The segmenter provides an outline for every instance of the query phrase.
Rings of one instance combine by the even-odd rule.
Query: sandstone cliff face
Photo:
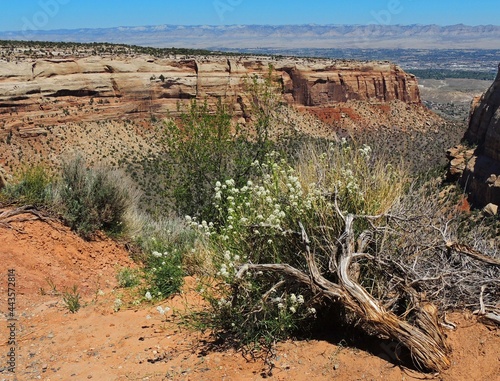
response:
[[[0,127],[26,129],[31,125],[35,135],[37,126],[79,120],[144,117],[177,112],[179,102],[183,103],[193,99],[213,101],[220,98],[234,102],[236,113],[244,114],[237,99],[244,91],[245,79],[256,75],[261,78],[268,74],[271,64],[273,77],[283,86],[284,98],[290,104],[308,107],[324,107],[352,100],[383,102],[397,100],[412,104],[420,104],[420,96],[416,79],[392,64],[381,62],[356,62],[325,60],[293,59],[274,59],[262,57],[231,58],[209,57],[159,59],[144,56],[116,58],[92,56],[84,58],[44,59],[24,60],[17,62],[0,62]]]
[[[477,147],[473,149],[467,148],[461,145],[448,150],[448,156],[450,163],[448,174],[451,179],[458,180],[466,189],[470,196],[473,206],[482,207],[490,203],[500,205],[500,64],[499,73],[490,88],[484,93],[482,97],[473,101],[471,109],[469,126],[464,136],[465,141]]]
[[[474,144],[478,145],[479,152],[489,158],[500,161],[500,64],[499,71],[495,80],[488,90],[483,95],[480,99],[474,102],[471,109],[471,115],[468,129],[465,135],[465,139]]]

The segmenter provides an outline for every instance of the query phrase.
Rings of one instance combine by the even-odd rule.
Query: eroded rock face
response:
[[[450,162],[448,174],[451,179],[458,180],[468,193],[474,207],[483,207],[490,203],[500,205],[500,64],[499,73],[490,88],[480,98],[473,101],[471,108],[469,127],[464,136],[465,141],[476,148],[471,149],[461,145],[448,150],[448,158]]]
[[[468,129],[464,138],[473,144],[477,144],[480,153],[494,160],[500,161],[500,64],[499,71],[495,80],[488,90],[483,95],[480,99],[474,102],[471,109],[471,115]]]
[[[185,103],[192,99],[214,101],[219,98],[234,101],[235,111],[243,116],[242,103],[236,100],[244,93],[245,81],[256,75],[261,78],[267,75],[271,66],[273,78],[282,85],[285,100],[291,104],[309,107],[321,107],[351,100],[364,100],[380,102],[399,100],[407,103],[420,104],[420,97],[416,79],[392,64],[381,62],[357,62],[310,59],[233,58],[207,57],[159,59],[144,56],[116,58],[94,56],[85,58],[41,59],[12,62],[0,62],[0,127],[25,128],[30,124],[47,125],[54,122],[62,123],[75,120],[145,117],[177,112],[179,103]]]
[[[7,182],[6,175],[4,170],[0,165],[0,190],[7,186]]]

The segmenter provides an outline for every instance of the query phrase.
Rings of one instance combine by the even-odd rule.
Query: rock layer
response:
[[[177,112],[179,104],[194,99],[213,101],[221,97],[234,103],[236,113],[242,115],[241,103],[236,100],[243,94],[246,81],[254,76],[263,78],[270,72],[275,80],[282,85],[284,99],[291,104],[309,107],[323,107],[351,100],[386,102],[397,100],[412,104],[420,104],[420,97],[416,78],[392,64],[384,62],[364,62],[305,59],[253,57],[228,58],[214,57],[153,58],[143,56],[118,58],[93,56],[82,58],[41,59],[27,59],[16,62],[0,62],[0,127],[25,128],[30,124],[39,125],[76,120],[143,117]],[[30,133],[38,133],[36,128]]]
[[[469,125],[463,139],[475,148],[466,148],[463,144],[448,150],[448,158],[450,162],[448,174],[451,179],[457,180],[466,188],[473,206],[482,207],[490,203],[500,206],[500,64],[499,73],[491,86],[480,98],[473,101],[471,108]]]

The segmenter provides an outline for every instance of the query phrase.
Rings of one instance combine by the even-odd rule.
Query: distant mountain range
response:
[[[9,40],[26,40],[80,42],[107,42],[159,47],[177,47],[210,49],[235,48],[251,49],[260,48],[276,48],[280,49],[301,48],[382,48],[391,49],[396,48],[433,49],[500,49],[500,26],[489,25],[479,26],[470,26],[460,24],[449,26],[427,25],[288,25],[276,26],[254,25],[210,26],[189,26],[169,25],[91,29],[51,30],[34,30],[34,25],[26,25],[26,31],[0,32],[0,39]]]

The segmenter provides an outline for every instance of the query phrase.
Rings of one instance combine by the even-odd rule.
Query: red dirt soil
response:
[[[440,375],[427,375],[400,367],[388,360],[392,354],[388,346],[380,345],[380,350],[373,354],[360,349],[321,340],[283,342],[277,346],[273,370],[261,361],[246,361],[240,352],[232,350],[217,351],[208,349],[209,336],[189,329],[179,323],[182,312],[203,307],[199,296],[194,290],[196,280],[188,278],[183,293],[159,304],[172,309],[163,316],[156,310],[157,305],[142,303],[135,306],[125,303],[119,311],[113,311],[116,298],[133,299],[129,291],[117,288],[116,273],[121,266],[135,266],[124,246],[107,238],[92,242],[86,242],[58,223],[32,221],[0,226],[0,380],[88,380],[260,380],[264,378],[272,380],[382,380],[386,381],[417,380],[467,381],[474,380],[500,381],[500,330],[498,326],[483,325],[472,314],[455,312],[448,315],[448,319],[457,325],[457,330],[447,332],[452,352],[452,367]],[[7,272],[14,268],[16,276],[16,327],[17,353],[15,377],[6,370],[8,326],[7,317]],[[83,297],[84,305],[77,313],[71,314],[63,303],[61,292],[76,284]]]

